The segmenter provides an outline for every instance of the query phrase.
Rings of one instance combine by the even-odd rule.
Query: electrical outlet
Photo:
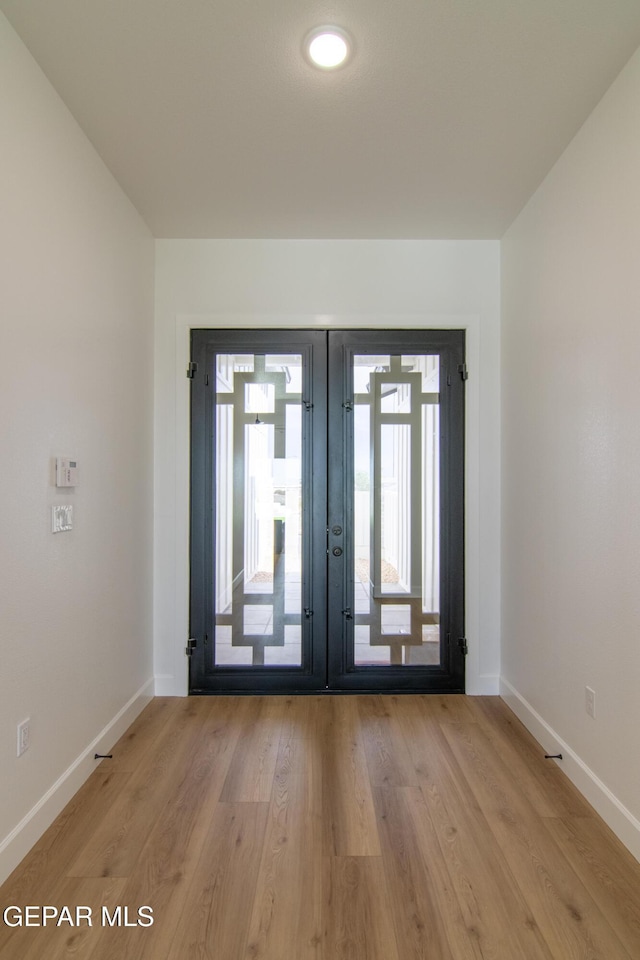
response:
[[[587,686],[585,689],[585,705],[587,714],[591,717],[595,719],[595,693],[593,689]]]
[[[30,718],[28,718],[17,725],[17,756],[20,757],[30,747]]]

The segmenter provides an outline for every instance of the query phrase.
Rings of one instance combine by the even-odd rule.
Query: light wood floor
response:
[[[132,960],[263,960],[638,960],[640,956],[640,867],[498,698],[338,696],[155,699],[114,749],[1,890],[0,905],[90,905],[94,911],[94,927],[9,929],[0,922],[0,960]],[[130,921],[142,904],[154,908],[153,927],[99,927],[99,907],[130,906]]]

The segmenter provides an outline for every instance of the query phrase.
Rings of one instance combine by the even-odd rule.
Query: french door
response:
[[[464,691],[464,333],[460,331],[329,331],[193,330],[192,337],[191,390],[191,512],[190,691],[194,693],[344,691]]]

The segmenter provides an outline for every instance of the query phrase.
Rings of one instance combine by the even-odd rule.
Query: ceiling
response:
[[[640,2],[634,0],[81,0],[0,0],[2,9],[157,238],[497,238],[501,236],[640,43]],[[332,74],[312,68],[302,54],[302,39],[311,28],[324,23],[336,23],[352,33],[356,50],[351,63]]]

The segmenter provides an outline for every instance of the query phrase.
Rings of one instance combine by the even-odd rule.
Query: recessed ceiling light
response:
[[[314,65],[326,70],[332,70],[344,65],[350,55],[352,47],[351,41],[347,33],[339,27],[329,26],[325,26],[314,29],[307,35],[304,46],[307,57]]]

